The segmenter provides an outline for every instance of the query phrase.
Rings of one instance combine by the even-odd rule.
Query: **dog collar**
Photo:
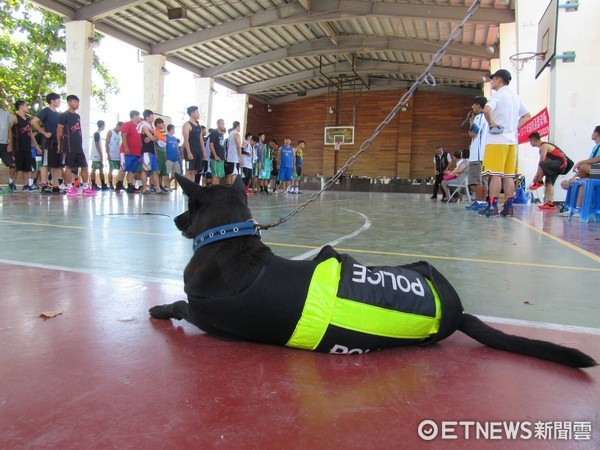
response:
[[[211,244],[221,240],[239,237],[252,236],[261,237],[260,229],[255,221],[251,220],[251,221],[235,223],[213,228],[202,233],[195,238],[193,242],[193,250],[196,251],[200,248],[209,244]]]

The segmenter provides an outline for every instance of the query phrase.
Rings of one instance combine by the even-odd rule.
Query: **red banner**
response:
[[[518,130],[518,144],[526,143],[529,141],[529,137],[532,133],[537,132],[542,136],[549,136],[549,116],[547,108],[545,108],[529,120],[521,127]]]

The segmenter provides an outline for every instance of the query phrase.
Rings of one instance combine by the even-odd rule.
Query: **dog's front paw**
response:
[[[149,312],[152,317],[156,319],[167,320],[172,318],[172,307],[171,303],[166,305],[158,305],[153,307],[149,309]]]

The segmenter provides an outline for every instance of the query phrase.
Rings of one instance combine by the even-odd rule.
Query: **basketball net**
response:
[[[518,53],[509,57],[510,60],[513,67],[516,72],[521,72],[524,68],[527,63],[532,60],[543,59],[546,53],[526,52],[521,52],[523,53]]]
[[[334,141],[334,147],[335,151],[339,151],[341,147],[342,142],[340,141]]]

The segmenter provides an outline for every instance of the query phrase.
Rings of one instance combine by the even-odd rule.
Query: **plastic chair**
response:
[[[569,209],[569,221],[571,221],[574,214],[580,213],[581,208],[577,206],[580,188],[584,186],[584,192],[588,191],[585,187],[587,185],[588,179],[584,179],[586,180],[581,180],[570,183],[567,192],[567,196],[565,202]]]
[[[587,181],[584,191],[584,196],[581,207],[580,214],[580,222],[587,223],[591,214],[595,215],[596,221],[600,220],[600,179],[591,179],[590,177]]]

